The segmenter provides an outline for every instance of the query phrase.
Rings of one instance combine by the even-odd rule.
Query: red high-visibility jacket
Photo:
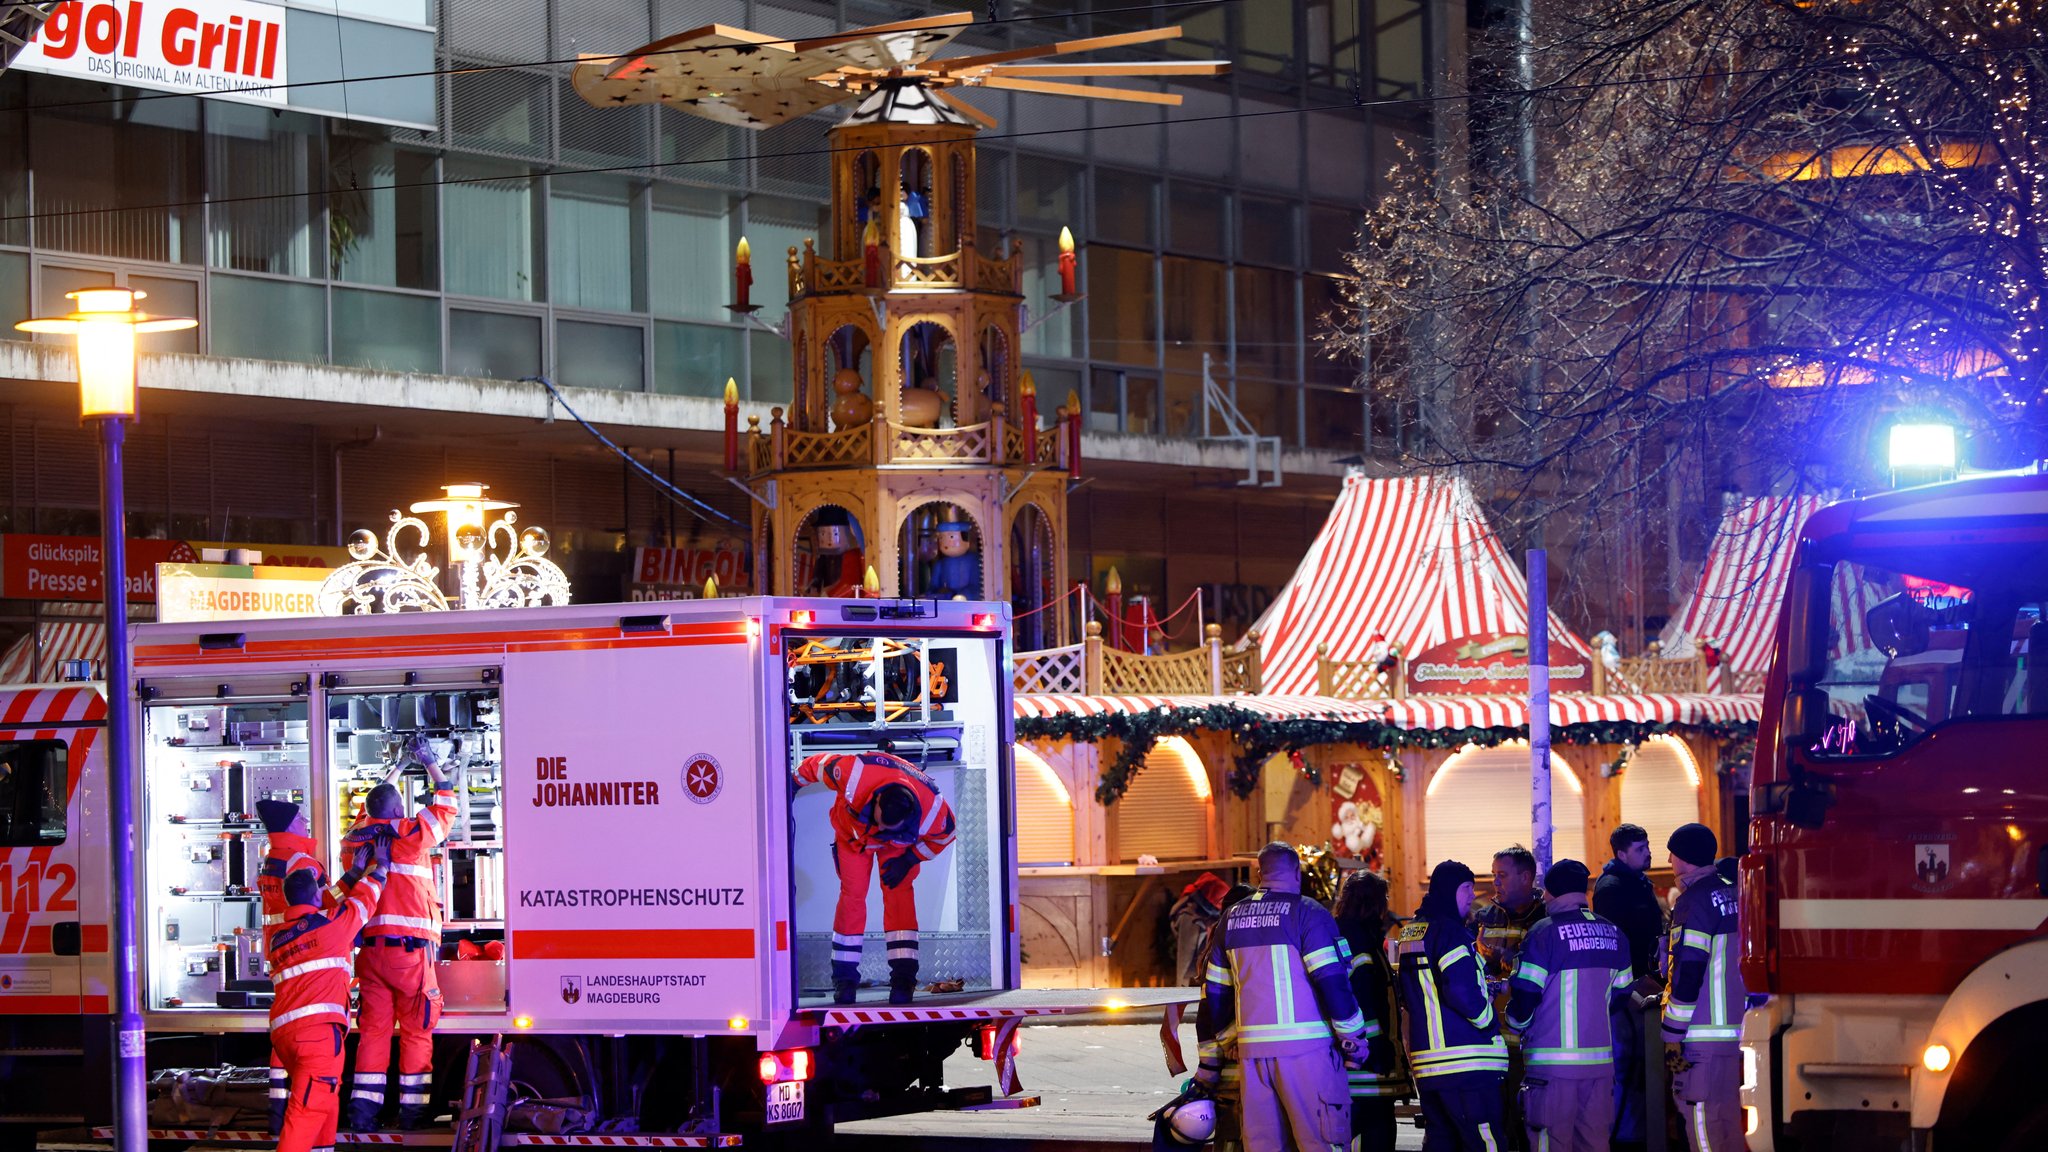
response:
[[[275,992],[270,1014],[270,1029],[311,1021],[348,1025],[348,989],[352,975],[352,954],[357,934],[369,919],[385,886],[381,868],[362,877],[330,917],[306,904],[287,908],[285,925],[275,931],[269,956],[270,974]]]
[[[431,860],[432,853],[448,836],[457,813],[453,789],[445,784],[436,790],[433,802],[416,817],[387,820],[362,817],[343,840],[347,852],[369,847],[378,836],[390,836],[389,880],[363,934],[367,937],[384,936],[413,937],[439,943],[441,927],[441,904]]]
[[[954,841],[956,829],[953,811],[930,777],[903,759],[884,752],[868,751],[857,753],[817,753],[802,760],[793,773],[797,785],[826,784],[839,795],[830,817],[839,841],[858,851],[912,850],[923,861],[934,858]],[[906,785],[917,799],[919,817],[913,840],[884,839],[883,830],[869,824],[868,809],[876,790],[889,782]]]
[[[287,907],[283,894],[284,879],[290,872],[305,868],[314,869],[324,887],[327,881],[326,871],[315,853],[317,846],[311,838],[289,832],[269,833],[266,848],[258,879],[258,886],[263,925],[267,937],[271,930],[283,924]]]

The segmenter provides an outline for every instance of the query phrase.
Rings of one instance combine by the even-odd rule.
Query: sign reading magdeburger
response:
[[[279,105],[286,104],[285,9],[244,0],[68,0],[57,5],[16,62],[22,67],[94,80],[169,90],[221,95]]]

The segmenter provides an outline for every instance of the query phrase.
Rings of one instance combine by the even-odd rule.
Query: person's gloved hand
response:
[[[884,887],[893,889],[903,882],[917,862],[915,856],[908,852],[902,852],[881,861],[880,868],[880,878]]]
[[[1346,1038],[1340,1038],[1338,1044],[1339,1051],[1345,1068],[1352,1071],[1366,1071],[1369,1052],[1368,1043]]]
[[[1664,1045],[1664,1060],[1667,1071],[1670,1075],[1675,1076],[1683,1073],[1692,1067],[1692,1062],[1684,1058],[1681,1043],[1667,1041]]]
[[[424,735],[414,734],[407,739],[403,747],[403,756],[426,767],[438,766],[439,760],[430,742]]]

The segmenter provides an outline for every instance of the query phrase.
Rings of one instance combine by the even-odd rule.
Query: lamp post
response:
[[[475,483],[442,485],[446,495],[439,499],[412,503],[410,511],[416,514],[441,512],[446,514],[445,537],[451,574],[460,608],[478,607],[481,588],[480,569],[487,550],[486,513],[517,508],[519,504],[488,498],[485,494],[489,486]]]
[[[73,335],[76,344],[82,420],[96,424],[100,443],[102,576],[106,621],[107,760],[109,767],[109,813],[113,887],[111,944],[114,966],[115,1144],[118,1152],[146,1152],[146,1070],[139,961],[139,888],[136,861],[137,822],[135,818],[134,747],[129,691],[130,671],[126,613],[125,510],[122,451],[126,423],[137,416],[136,335],[196,327],[194,318],[148,316],[133,309],[145,293],[107,286],[70,292],[78,310],[65,316],[30,319],[15,325],[21,331]]]

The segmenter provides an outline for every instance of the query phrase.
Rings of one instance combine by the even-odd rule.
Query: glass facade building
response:
[[[243,359],[503,379],[545,374],[563,386],[714,397],[731,375],[752,401],[784,402],[791,392],[783,253],[825,233],[828,111],[758,134],[661,108],[592,109],[569,89],[566,61],[714,22],[803,38],[955,5],[785,0],[442,0],[437,9],[437,132],[10,71],[0,78],[0,154],[27,161],[0,166],[0,337],[25,315],[65,311],[64,291],[109,279],[148,291],[151,309],[199,316],[197,331],[152,338],[159,348]],[[1441,5],[1407,0],[1313,0],[1143,6],[1101,3],[999,5],[1004,21],[972,28],[953,51],[985,51],[1175,23],[1185,30],[1165,55],[1234,62],[1221,81],[1173,83],[1186,102],[1177,109],[981,90],[964,97],[1000,122],[981,139],[978,212],[987,250],[1007,239],[1026,255],[1024,360],[1047,397],[1082,396],[1091,432],[1182,438],[1204,434],[1203,361],[1256,429],[1294,447],[1356,453],[1368,428],[1389,436],[1396,420],[1367,402],[1356,368],[1315,351],[1360,211],[1391,164],[1430,148],[1428,92]],[[754,250],[756,317],[740,324],[729,311],[733,244],[744,235]],[[1060,227],[1077,236],[1084,301],[1064,309],[1053,301]]]

